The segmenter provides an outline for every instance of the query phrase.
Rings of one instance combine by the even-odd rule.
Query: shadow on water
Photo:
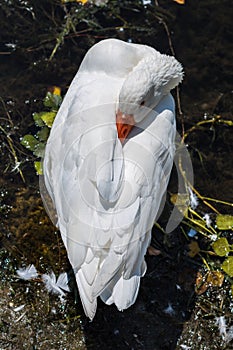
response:
[[[121,313],[113,306],[106,306],[99,300],[98,310],[93,322],[89,322],[83,313],[79,298],[76,292],[70,295],[64,307],[56,296],[49,296],[39,281],[31,282],[20,281],[15,276],[16,268],[33,263],[42,274],[52,269],[57,274],[70,269],[60,235],[52,225],[43,208],[38,189],[38,180],[32,167],[33,157],[20,146],[19,140],[22,135],[36,131],[31,114],[42,109],[41,102],[49,85],[59,85],[65,92],[86,51],[97,39],[94,34],[76,38],[70,36],[51,61],[47,60],[54,47],[55,32],[51,30],[54,17],[45,15],[53,13],[54,1],[40,2],[32,1],[35,11],[34,15],[16,0],[13,9],[3,1],[0,7],[0,19],[2,23],[0,59],[1,67],[1,127],[1,158],[0,203],[1,275],[2,281],[0,291],[1,296],[0,349],[49,349],[123,349],[174,350],[182,332],[185,321],[189,320],[195,306],[194,285],[196,273],[201,263],[198,259],[194,260],[188,257],[187,240],[179,230],[166,237],[157,232],[153,236],[153,246],[162,252],[157,256],[147,256],[148,270],[142,281],[137,302],[129,309]],[[233,111],[230,72],[232,45],[232,31],[230,11],[231,1],[205,1],[199,2],[188,1],[186,6],[171,5],[172,16],[168,17],[173,30],[172,41],[178,58],[185,67],[186,77],[181,88],[181,101],[185,116],[185,129],[189,128],[205,114],[220,114],[232,120]],[[232,170],[232,133],[225,125],[192,134],[188,140],[195,173],[195,185],[203,194],[228,201],[233,199]],[[150,14],[149,20],[153,22],[152,28],[145,37],[145,33],[134,30],[122,32],[110,31],[106,36],[115,36],[126,40],[128,35],[135,41],[149,44],[170,54],[167,37],[163,26]],[[211,340],[212,333],[209,329],[209,341],[206,345],[194,344],[192,350],[220,349]],[[16,170],[18,160],[26,180],[24,184]],[[57,26],[61,25],[63,13],[60,7],[57,14]],[[9,137],[17,153],[18,159],[14,159]],[[14,311],[17,306],[25,304],[23,311]],[[135,12],[135,23],[140,23],[140,16]],[[35,44],[35,38],[44,42],[40,45]],[[160,3],[170,9],[165,0]],[[128,9],[122,15],[131,16]],[[181,131],[181,120],[177,126]]]

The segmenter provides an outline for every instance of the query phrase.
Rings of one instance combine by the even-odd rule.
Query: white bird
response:
[[[92,320],[96,312],[98,295],[108,305],[114,303],[120,311],[126,309],[134,303],[138,293],[141,277],[145,274],[146,268],[144,257],[151,238],[151,229],[158,216],[162,200],[166,190],[173,162],[174,150],[174,141],[176,130],[174,101],[170,92],[183,78],[182,66],[174,57],[161,54],[149,46],[128,43],[115,39],[108,39],[99,42],[88,51],[66,95],[54,122],[47,144],[43,166],[45,184],[56,211],[57,223],[72,266],[74,270],[81,299],[86,315]]]

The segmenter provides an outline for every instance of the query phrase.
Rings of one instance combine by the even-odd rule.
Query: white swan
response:
[[[146,268],[144,257],[151,238],[151,229],[159,211],[160,205],[168,183],[174,155],[175,120],[174,101],[169,91],[182,80],[183,73],[181,66],[174,57],[163,55],[148,46],[127,43],[114,39],[106,39],[93,46],[87,53],[63,101],[52,128],[46,148],[44,162],[44,178],[46,187],[55,207],[58,225],[72,266],[74,270],[81,299],[86,315],[92,320],[96,312],[98,295],[107,304],[115,303],[119,310],[124,310],[134,303],[138,293],[141,277],[145,274]]]

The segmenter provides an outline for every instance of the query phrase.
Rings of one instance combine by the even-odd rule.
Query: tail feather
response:
[[[78,288],[84,311],[86,315],[86,316],[90,318],[92,321],[94,317],[96,312],[97,306],[97,298],[93,298],[92,295],[92,289],[93,287],[88,284],[83,273],[81,269],[76,273],[76,279]]]
[[[86,262],[82,265],[81,269],[83,276],[83,277],[89,286],[92,286],[92,288],[98,272],[99,267],[100,259],[99,257],[95,257],[88,265]]]
[[[76,277],[78,287],[85,314],[92,320],[95,316],[97,305],[97,298],[99,295],[103,302],[109,305],[114,303],[120,311],[129,308],[135,301],[137,297],[139,289],[141,276],[145,275],[146,265],[144,258],[145,253],[150,240],[150,233],[148,232],[143,237],[130,243],[121,251],[113,249],[110,249],[107,254],[96,256],[93,252],[87,251],[87,258],[77,272]]]
[[[119,274],[122,268],[123,262],[124,264],[123,256],[117,254],[113,251],[109,253],[109,254],[98,272],[94,285],[93,291],[93,295],[96,297],[100,295],[103,291],[109,284],[113,280],[115,276],[119,276]]]
[[[121,276],[121,277],[118,281],[114,286],[111,294],[110,288],[107,289],[102,292],[100,296],[103,301],[108,305],[115,303],[115,304],[120,311],[121,311],[130,307],[135,301],[137,297],[139,289],[140,283],[140,276],[134,276],[127,280],[122,277],[124,276]]]
[[[119,273],[115,275],[111,281],[109,283],[104,289],[101,293],[100,296],[101,300],[108,305],[110,305],[114,303],[113,297],[112,296],[114,287],[118,281],[121,277],[122,275],[122,271],[119,271]]]

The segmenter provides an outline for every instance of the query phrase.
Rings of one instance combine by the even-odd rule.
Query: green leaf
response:
[[[41,118],[46,125],[50,128],[51,128],[56,115],[56,112],[43,112],[43,115],[42,113]]]
[[[233,216],[231,215],[226,215],[218,214],[216,218],[216,224],[219,230],[228,230],[233,228]]]
[[[178,210],[186,217],[188,213],[189,199],[189,195],[185,193],[186,194],[180,193],[176,193],[178,194],[172,194],[170,198],[171,203],[175,205]]]
[[[231,277],[233,277],[233,256],[228,257],[226,260],[225,259],[222,265],[222,268],[224,271],[225,272]]]
[[[37,139],[32,135],[26,134],[28,135],[23,136],[22,141],[21,139],[21,144],[25,147],[33,152],[34,152],[35,149],[38,144],[39,143]]]
[[[47,141],[49,134],[50,131],[48,127],[46,126],[45,125],[42,129],[37,132],[36,137],[41,141]]]
[[[43,175],[42,164],[42,162],[40,161],[35,161],[34,164],[35,169],[38,175]]]
[[[39,142],[35,147],[33,151],[33,153],[36,157],[40,157],[40,158],[44,156],[45,147],[45,143]]]
[[[58,109],[60,106],[62,101],[62,97],[61,96],[56,94],[52,94],[51,92],[47,92],[46,96],[45,97],[43,103],[44,101],[44,106],[51,108],[55,110],[59,110]]]
[[[220,238],[212,244],[212,247],[215,253],[219,256],[226,256],[228,255],[230,251],[230,247],[227,239],[223,237],[224,238]]]
[[[41,120],[41,116],[42,116],[44,112],[39,112],[41,113],[33,113],[33,118],[35,122],[36,125],[40,127],[43,127],[44,125],[44,123],[42,119]]]

